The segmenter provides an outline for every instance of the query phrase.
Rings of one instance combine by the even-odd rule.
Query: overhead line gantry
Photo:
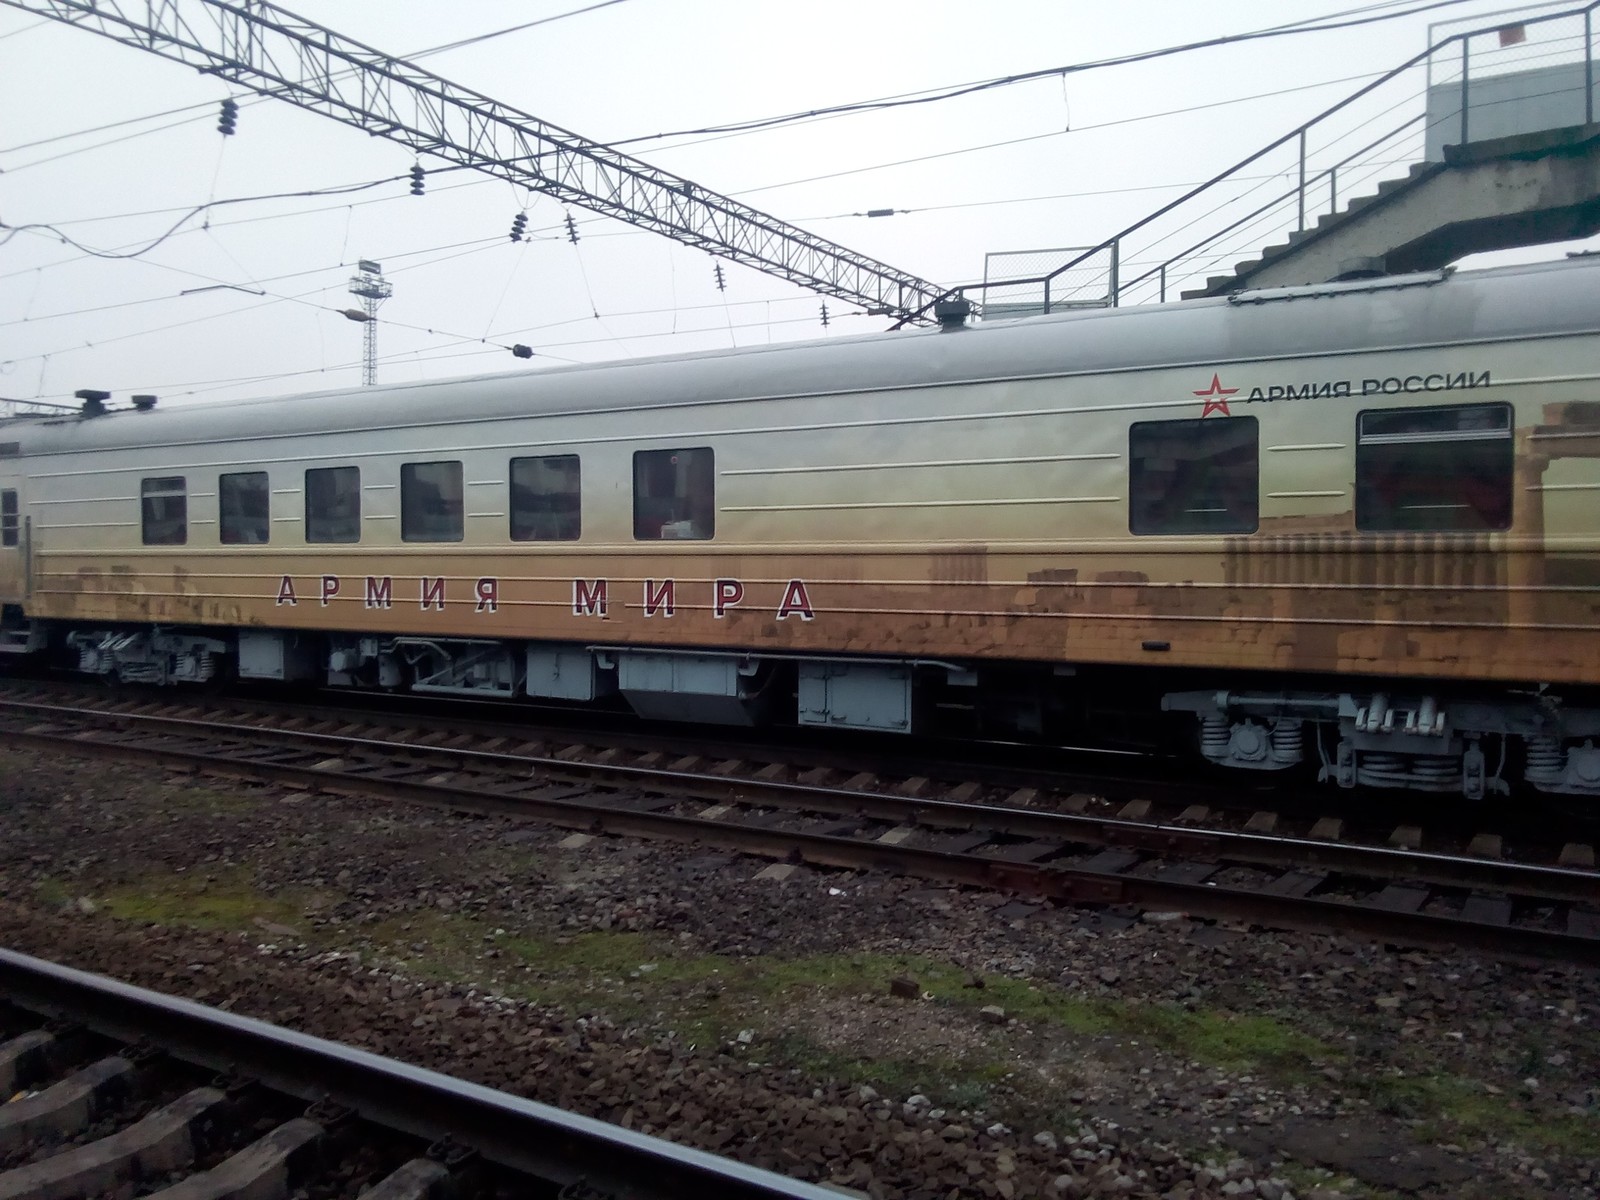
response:
[[[0,0],[11,7],[68,24],[194,67],[262,95],[280,99],[406,146],[608,216],[891,318],[921,321],[945,288],[851,250],[659,168],[532,116],[261,0]]]

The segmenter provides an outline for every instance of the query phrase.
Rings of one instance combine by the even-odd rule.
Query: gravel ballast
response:
[[[794,870],[785,880],[755,879],[766,863],[691,847],[577,835],[535,823],[453,817],[425,808],[190,777],[10,748],[0,751],[0,944],[288,1025],[747,1161],[874,1196],[1588,1197],[1600,1192],[1600,973],[1192,921],[1182,915],[1056,909],[884,875]]]

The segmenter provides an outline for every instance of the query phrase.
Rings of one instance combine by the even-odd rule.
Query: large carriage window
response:
[[[402,539],[408,541],[459,541],[463,539],[463,470],[460,461],[440,461],[403,464],[401,468],[401,513]]]
[[[1130,430],[1130,530],[1136,534],[1208,534],[1253,532],[1258,526],[1259,482],[1258,424],[1254,417],[1214,418],[1135,423]]]
[[[577,455],[514,458],[510,464],[510,537],[518,541],[575,540],[579,538],[581,526],[580,497],[580,463]]]
[[[184,477],[145,478],[141,482],[141,510],[142,542],[147,545],[174,545],[186,543],[187,525],[186,481]]]
[[[341,467],[308,469],[305,473],[305,540],[309,543],[355,543],[361,539],[360,469],[353,466]]]
[[[1369,411],[1359,414],[1356,462],[1356,524],[1362,531],[1477,531],[1510,528],[1512,515],[1513,449],[1510,407],[1504,404]]]
[[[220,541],[224,544],[266,544],[270,535],[270,495],[267,471],[226,474],[219,476],[218,489]]]
[[[634,454],[634,535],[636,539],[708,539],[713,536],[715,520],[713,452],[709,447],[673,450],[641,451]]]
[[[0,547],[14,547],[18,545],[18,528],[19,524],[17,491],[4,489],[0,494]]]

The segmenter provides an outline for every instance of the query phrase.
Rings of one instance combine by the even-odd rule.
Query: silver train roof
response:
[[[1084,310],[948,329],[919,329],[735,350],[722,350],[273,398],[114,411],[98,417],[67,416],[7,421],[0,440],[19,440],[22,455],[118,447],[169,446],[248,437],[390,429],[503,419],[525,414],[616,411],[769,398],[869,392],[959,383],[1242,362],[1600,332],[1600,257],[1460,273],[1441,272],[1328,285],[1243,292],[1230,297],[1117,309]]]

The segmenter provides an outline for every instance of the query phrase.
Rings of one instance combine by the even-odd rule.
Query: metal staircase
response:
[[[1587,125],[1446,147],[1444,161],[1414,163],[1404,177],[1383,181],[1373,193],[1353,200],[1344,209],[1322,215],[1315,224],[1262,251],[1258,258],[1239,262],[1230,273],[1210,277],[1202,287],[1182,292],[1185,299],[1225,294],[1242,288],[1314,284],[1342,279],[1440,268],[1470,253],[1579,238],[1600,231],[1600,126]]]
[[[1470,252],[1577,238],[1600,230],[1600,105],[1595,37],[1600,0],[1559,8],[1548,2],[1434,38],[1427,49],[1193,189],[1046,273],[1027,279],[986,280],[957,290],[981,305],[988,292],[1014,310],[1019,293],[1032,289],[1032,311],[1220,295],[1243,288],[1303,284],[1440,267]]]

